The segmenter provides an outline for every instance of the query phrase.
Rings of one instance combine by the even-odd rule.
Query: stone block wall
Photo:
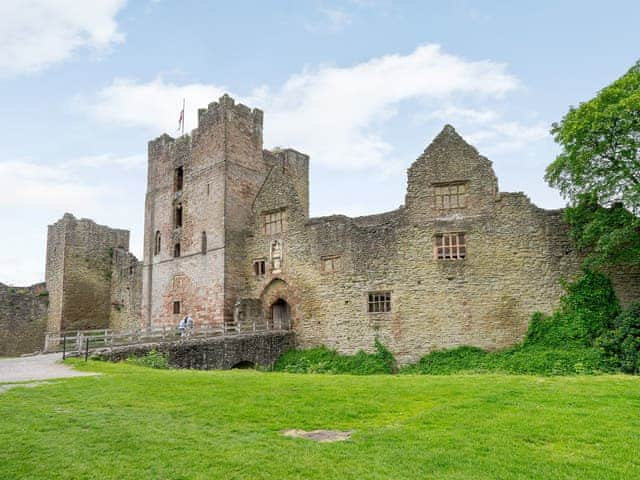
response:
[[[176,325],[185,314],[191,315],[197,325],[207,324],[218,325],[232,320],[234,303],[238,292],[244,285],[244,277],[239,274],[238,266],[242,266],[243,238],[240,232],[244,230],[251,211],[251,205],[264,178],[265,172],[262,149],[262,112],[234,102],[226,95],[198,112],[198,127],[188,135],[175,139],[165,135],[149,143],[149,170],[145,214],[145,227],[142,301],[143,323],[147,325]],[[184,181],[181,189],[176,188],[174,178],[176,170],[182,168]],[[175,220],[175,207],[182,206],[182,227],[177,227]],[[159,253],[155,251],[156,234],[162,239]],[[180,243],[180,256],[176,257],[174,251],[176,243]],[[174,305],[178,301],[181,313],[174,313]],[[206,248],[202,247],[206,236]]]
[[[59,221],[49,226],[47,246],[46,280],[50,304],[47,326],[48,331],[80,330],[91,329],[110,328],[112,313],[116,311],[117,322],[136,323],[135,316],[139,316],[138,298],[141,295],[134,290],[128,296],[123,293],[128,288],[140,289],[139,282],[122,274],[122,267],[133,275],[136,270],[136,259],[128,253],[129,241],[129,234],[128,230],[114,229],[100,225],[88,219],[77,219],[67,212]],[[124,310],[125,314],[121,315],[117,309]]]
[[[175,368],[185,368],[206,370],[215,369],[230,369],[237,366],[251,364],[255,366],[268,367],[272,366],[280,355],[294,347],[294,334],[290,332],[269,332],[250,335],[238,335],[232,337],[186,340],[119,347],[100,353],[101,358],[112,361],[121,361],[133,356],[142,356],[154,350],[168,355],[168,364]]]
[[[46,327],[48,300],[47,292],[43,283],[27,287],[12,287],[0,283],[0,356],[13,356],[41,351],[44,345],[44,336]]]
[[[376,336],[394,353],[400,363],[413,362],[432,350],[471,344],[489,350],[511,346],[523,338],[534,311],[549,313],[556,307],[563,292],[559,279],[570,278],[579,272],[580,260],[570,244],[560,210],[547,211],[534,206],[523,193],[499,193],[491,163],[463,140],[452,127],[447,126],[408,171],[407,205],[395,211],[358,218],[337,216],[309,219],[294,176],[275,168],[270,172],[254,204],[254,217],[246,241],[245,274],[248,280],[244,297],[261,299],[266,318],[274,301],[282,298],[289,304],[298,346],[307,347],[323,344],[345,353],[353,353],[361,349],[372,351]],[[466,243],[466,259],[435,259],[434,242],[437,234],[464,232]],[[435,187],[445,184],[465,184],[467,204],[460,208],[436,209]],[[257,277],[252,270],[252,259],[270,258],[269,246],[276,239],[283,245],[282,269]],[[266,236],[260,228],[263,213],[278,209],[286,213],[287,232]],[[368,293],[391,292],[391,310],[373,314],[367,311]],[[618,292],[625,298],[639,297],[631,275],[618,281]],[[337,271],[326,271],[322,260],[327,257],[338,258]]]

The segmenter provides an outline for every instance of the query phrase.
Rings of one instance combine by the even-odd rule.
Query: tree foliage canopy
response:
[[[623,76],[599,92],[593,99],[571,108],[560,123],[554,123],[551,132],[562,150],[553,163],[548,166],[545,178],[550,185],[559,189],[562,195],[571,202],[565,213],[565,217],[571,228],[571,236],[579,250],[588,254],[587,261],[595,266],[606,264],[629,264],[640,265],[640,153],[640,60]]]
[[[554,162],[547,168],[546,179],[551,186],[559,188],[560,192],[573,203],[578,204],[580,194],[594,195],[601,206],[609,206],[616,202],[622,202],[624,206],[637,214],[640,208],[640,60],[623,76],[599,92],[593,99],[571,108],[560,123],[554,123],[551,132],[562,150]]]

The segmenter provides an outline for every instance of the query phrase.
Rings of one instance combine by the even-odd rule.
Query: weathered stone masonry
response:
[[[51,332],[82,329],[114,328],[118,329],[139,328],[140,318],[141,269],[138,261],[129,251],[129,232],[100,225],[88,219],[76,219],[72,214],[65,214],[62,219],[48,227],[46,275],[46,284],[49,295],[49,306],[47,330]]]
[[[37,284],[29,287],[12,287],[0,283],[0,356],[10,356],[38,351],[43,347],[47,318],[48,296],[44,283]]]
[[[298,346],[307,347],[323,344],[347,353],[372,349],[377,336],[403,363],[414,361],[431,350],[462,345],[494,349],[510,346],[522,339],[533,311],[552,312],[562,292],[559,280],[577,274],[580,261],[569,242],[561,210],[544,210],[534,206],[523,193],[501,193],[490,161],[462,139],[451,126],[446,126],[409,169],[405,204],[392,212],[354,218],[339,215],[309,218],[309,157],[292,149],[262,150],[263,113],[239,104],[226,95],[198,112],[198,128],[176,140],[165,134],[150,142],[144,236],[144,259],[141,264],[128,251],[128,233],[67,216],[48,228],[47,279],[50,330],[109,326],[115,328],[174,326],[188,312],[199,326],[246,321],[293,328]],[[616,272],[612,278],[623,304],[640,297],[639,272]]]

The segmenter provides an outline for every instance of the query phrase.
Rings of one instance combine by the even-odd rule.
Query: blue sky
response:
[[[493,161],[502,191],[525,191],[538,206],[557,209],[565,202],[543,182],[544,169],[558,151],[548,133],[551,123],[560,119],[569,106],[591,98],[598,90],[624,73],[640,56],[640,1],[447,2],[366,0],[320,1],[244,1],[222,2],[151,0],[31,0],[22,2],[0,2],[0,129],[4,132],[0,149],[0,210],[5,226],[0,257],[0,282],[20,285],[43,280],[46,228],[66,211],[115,227],[131,229],[131,251],[141,255],[147,141],[165,131],[175,136],[181,99],[187,98],[187,129],[194,127],[196,110],[227,92],[243,103],[265,110],[265,147],[290,146],[311,155],[311,215],[342,213],[358,215],[394,209],[405,201],[406,169],[447,122]]]

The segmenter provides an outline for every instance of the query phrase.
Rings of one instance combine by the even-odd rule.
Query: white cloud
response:
[[[119,31],[115,16],[125,4],[125,0],[92,0],[88,1],[68,0],[26,0],[14,1],[8,0],[0,2],[0,74],[18,74],[39,71],[53,64],[70,58],[75,51],[83,47],[88,47],[97,51],[103,51],[113,45],[124,41],[124,35]]]
[[[0,163],[0,208],[13,207],[38,207],[68,209],[77,206],[94,203],[100,194],[98,189],[86,185],[75,177],[65,167],[43,165],[29,161],[6,161]]]
[[[467,140],[480,146],[481,150],[487,153],[504,153],[518,150],[533,142],[539,141],[550,137],[548,124],[539,123],[532,125],[524,125],[518,122],[499,122],[486,128],[472,132],[466,136]]]
[[[384,124],[395,116],[400,103],[407,101],[423,101],[441,105],[440,115],[446,113],[446,108],[453,109],[453,99],[470,97],[482,101],[498,99],[519,87],[519,81],[507,72],[505,64],[488,61],[471,61],[446,53],[437,45],[424,45],[407,55],[387,55],[348,67],[319,66],[292,76],[279,88],[260,87],[244,98],[236,95],[239,100],[266,110],[265,145],[291,146],[311,154],[315,164],[341,169],[358,169],[375,166],[377,172],[396,170],[401,163],[394,155],[394,149],[384,137]],[[221,86],[206,84],[175,85],[158,78],[148,83],[119,79],[99,92],[94,100],[78,99],[79,104],[97,119],[127,126],[145,126],[158,134],[163,131],[175,134],[182,97],[187,99],[187,128],[195,127],[196,109],[219,97],[226,90]],[[488,110],[480,111],[455,107],[455,113],[486,121],[496,120],[497,114]]]
[[[72,160],[66,164],[73,167],[98,168],[102,168],[109,167],[128,170],[137,169],[146,167],[147,162],[147,158],[145,155],[141,154],[125,156],[119,156],[108,153],[99,155],[82,157],[77,159]]]
[[[185,130],[188,131],[196,126],[196,113],[198,108],[205,108],[210,102],[219,98],[225,92],[224,87],[202,84],[191,84],[182,86],[166,82],[159,77],[148,83],[140,83],[126,79],[117,79],[110,85],[100,91],[94,102],[82,97],[78,97],[75,102],[78,107],[87,111],[97,119],[107,122],[114,122],[127,127],[145,127],[157,132],[167,132],[174,136],[177,132],[179,113],[182,107],[182,100],[186,100]]]
[[[446,107],[438,109],[429,114],[428,113],[428,118],[434,118],[448,122],[453,122],[458,120],[467,121],[475,123],[484,123],[496,120],[501,116],[498,113],[492,110],[479,110],[468,108],[463,108],[452,106],[446,106]]]

